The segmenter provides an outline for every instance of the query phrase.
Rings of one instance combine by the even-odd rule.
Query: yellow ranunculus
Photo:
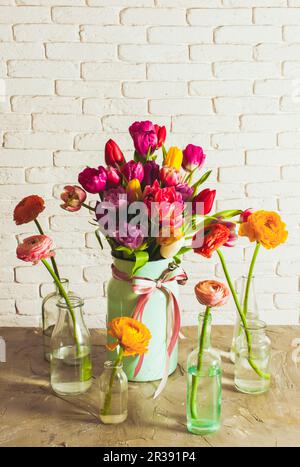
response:
[[[173,167],[177,170],[179,171],[181,167],[183,158],[183,152],[177,147],[170,147],[170,148],[168,152],[164,161],[164,165],[169,167]]]
[[[126,188],[126,192],[128,197],[128,201],[131,202],[133,202],[138,201],[142,199],[142,192],[140,183],[138,179],[133,179],[129,181],[127,186]]]
[[[286,224],[282,221],[280,216],[276,212],[260,210],[251,214],[247,219],[247,221],[242,223],[239,228],[239,235],[248,237],[251,242],[256,241],[262,244],[267,249],[272,249],[285,242],[288,235],[286,228]]]

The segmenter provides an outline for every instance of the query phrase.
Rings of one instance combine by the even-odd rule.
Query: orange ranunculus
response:
[[[142,355],[148,351],[149,342],[151,338],[151,334],[147,327],[142,323],[132,318],[128,317],[120,317],[112,320],[108,325],[108,334],[118,340],[112,344],[107,344],[108,350],[114,350],[119,344],[124,350],[124,356]]]
[[[251,242],[256,241],[262,244],[267,249],[271,249],[286,241],[288,234],[285,223],[281,219],[280,215],[272,211],[259,210],[255,212],[248,217],[246,222],[242,223],[239,228],[239,235],[248,237]]]
[[[20,201],[17,205],[14,210],[14,220],[17,225],[25,224],[30,222],[36,219],[41,212],[45,209],[44,200],[40,197],[36,195],[32,195],[27,197],[26,197]]]

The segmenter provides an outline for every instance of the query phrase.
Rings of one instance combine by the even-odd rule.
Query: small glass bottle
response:
[[[124,371],[122,362],[116,366],[115,362],[109,361],[104,362],[104,370],[99,379],[100,401],[100,420],[105,424],[116,424],[121,423],[126,420],[128,411],[128,382],[127,377]]]
[[[92,383],[92,372],[91,353],[90,334],[83,319],[83,309],[84,301],[80,298],[73,295],[69,295],[69,299],[72,307],[76,322],[76,333],[74,329],[72,317],[64,298],[61,298],[57,305],[59,312],[59,316],[51,337],[51,358],[50,373],[51,385],[54,391],[61,395],[74,395],[86,392],[90,387]]]
[[[256,295],[255,276],[252,276],[251,280],[248,294],[247,309],[246,317],[247,321],[250,320],[255,320],[259,319],[259,314]],[[235,342],[238,336],[241,332],[241,322],[238,312],[236,318],[230,353],[230,358],[233,363],[235,362]],[[238,288],[238,292],[240,299],[240,303],[243,311],[244,311],[245,299],[245,294],[247,282],[247,276],[243,275]]]
[[[50,348],[50,342],[53,331],[58,319],[59,311],[57,307],[57,304],[61,297],[57,286],[54,281],[54,291],[50,293],[43,299],[42,306],[42,325],[43,339],[43,343],[44,359],[50,362],[51,349]],[[62,277],[61,282],[66,292],[69,293],[69,281]]]
[[[245,333],[245,329],[243,325],[241,325],[241,332],[236,341],[235,369],[234,378],[236,388],[243,393],[254,394],[258,394],[266,392],[270,386],[270,379],[266,379],[256,373],[256,372],[251,366],[248,361],[249,355],[247,341]],[[265,332],[266,328],[265,322],[258,320],[248,320],[246,329],[247,329],[251,337],[251,359],[260,370],[264,373],[268,373],[271,353],[271,343]]]
[[[215,432],[220,428],[221,404],[222,393],[221,378],[221,360],[217,352],[211,348],[210,336],[211,334],[211,314],[208,319],[201,369],[199,374],[197,367],[199,349],[197,348],[189,354],[187,362],[187,427],[189,432],[196,434],[203,435]],[[199,339],[202,330],[204,319],[204,313],[199,313]]]

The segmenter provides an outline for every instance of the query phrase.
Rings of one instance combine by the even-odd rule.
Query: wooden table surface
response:
[[[269,328],[269,336],[272,341],[272,382],[270,391],[265,394],[253,396],[237,392],[233,384],[233,365],[227,357],[233,329],[228,326],[214,326],[213,331],[213,343],[221,352],[223,364],[223,382],[222,427],[218,433],[202,437],[190,434],[186,431],[185,406],[186,380],[185,367],[186,356],[196,345],[196,327],[183,328],[186,339],[180,341],[179,365],[176,371],[169,379],[167,387],[161,396],[154,401],[151,397],[158,383],[130,383],[129,396],[129,417],[122,425],[102,425],[98,419],[98,401],[97,378],[100,373],[105,356],[104,331],[92,331],[93,344],[94,380],[92,387],[85,395],[60,398],[52,392],[49,382],[49,364],[43,360],[41,331],[33,328],[0,328],[0,335],[6,340],[7,350],[7,362],[0,365],[0,446],[129,446],[168,447],[235,446],[300,446],[300,363],[293,363],[292,354],[295,349],[292,344],[293,339],[300,337],[300,328],[296,326],[275,326]]]

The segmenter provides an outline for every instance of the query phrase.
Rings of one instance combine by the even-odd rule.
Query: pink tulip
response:
[[[191,144],[189,144],[185,149],[183,152],[183,157],[182,166],[185,170],[190,172],[193,171],[197,166],[199,170],[204,164],[206,157],[201,147]]]
[[[220,282],[213,280],[206,280],[198,283],[195,287],[195,292],[197,300],[203,305],[210,307],[220,307],[226,304],[229,298],[230,294],[228,287],[224,284]]]
[[[143,164],[140,162],[136,162],[132,160],[123,165],[123,166],[121,170],[123,175],[125,178],[127,182],[133,179],[138,179],[140,183],[143,181],[144,175],[144,171]]]
[[[86,191],[93,194],[99,193],[104,190],[105,190],[106,186],[107,178],[107,174],[105,168],[99,165],[98,169],[94,168],[87,167],[80,173],[78,177],[78,181]]]
[[[161,168],[160,173],[160,178],[163,184],[168,187],[173,186],[175,186],[182,182],[182,177],[179,171],[174,168],[175,167],[169,167],[165,166]]]
[[[87,196],[85,191],[81,188],[80,187],[75,185],[73,186],[68,185],[64,187],[64,191],[60,196],[62,200],[64,203],[60,205],[62,209],[66,210],[70,212],[74,212],[80,210],[82,205],[85,201]]]
[[[254,211],[253,209],[249,208],[247,209],[240,215],[240,219],[239,219],[241,223],[247,222],[248,218]]]
[[[121,185],[121,180],[122,180],[120,171],[117,169],[111,166],[109,166],[106,168],[107,180],[107,188],[115,188]]]
[[[25,238],[22,243],[17,246],[16,253],[18,258],[26,262],[31,262],[36,265],[40,260],[55,256],[55,254],[52,250],[53,244],[52,240],[46,235],[36,235]]]

